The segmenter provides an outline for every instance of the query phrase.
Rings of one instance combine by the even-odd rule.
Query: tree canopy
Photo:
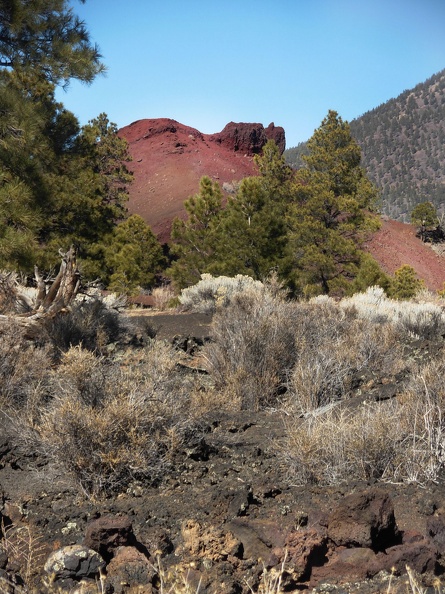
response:
[[[174,221],[172,233],[172,252],[176,258],[170,270],[174,280],[181,287],[198,282],[202,273],[225,275],[247,274],[261,281],[273,272],[297,294],[314,295],[321,293],[340,294],[350,293],[357,287],[362,287],[369,281],[388,286],[388,279],[380,270],[376,262],[364,256],[361,246],[368,233],[379,226],[373,211],[376,207],[378,193],[360,166],[361,150],[351,136],[349,126],[334,111],[330,111],[308,144],[309,152],[306,158],[306,167],[295,174],[286,164],[274,142],[270,140],[256,159],[259,175],[242,180],[235,195],[228,198],[224,208],[220,187],[208,178],[201,179],[201,193],[185,202],[188,219]]]
[[[439,224],[439,219],[436,208],[431,202],[428,201],[417,204],[411,212],[411,223],[419,227],[428,228],[436,228]]]
[[[171,236],[172,240],[171,251],[174,259],[168,272],[178,287],[183,288],[198,282],[202,273],[207,271],[209,264],[216,261],[215,248],[218,229],[223,206],[223,196],[219,184],[205,175],[200,182],[200,192],[185,201],[184,206],[187,213],[187,220],[177,218],[173,221]]]
[[[85,25],[73,12],[66,0],[11,0],[0,5],[0,266],[29,272],[35,263],[46,270],[57,263],[59,248],[65,249],[72,244],[76,247],[83,273],[92,278],[109,279],[105,238],[112,237],[115,226],[126,218],[127,187],[133,178],[125,164],[130,160],[126,141],[118,136],[116,127],[103,113],[81,128],[76,117],[54,98],[56,85],[66,86],[72,77],[88,84],[104,70],[97,47],[93,45]]]
[[[61,84],[66,86],[72,78],[88,83],[92,82],[96,75],[104,71],[104,67],[98,47],[91,42],[89,33],[83,21],[76,16],[66,0],[8,0],[0,3],[0,67],[17,71],[30,69],[40,74],[42,78],[56,85]]]
[[[150,228],[139,215],[133,215],[123,221],[114,229],[113,233],[107,240],[107,244],[104,250],[107,267],[107,284],[110,289],[120,293],[131,294],[138,291],[140,287],[145,288],[154,285],[156,273],[160,272],[164,259],[161,246]]]

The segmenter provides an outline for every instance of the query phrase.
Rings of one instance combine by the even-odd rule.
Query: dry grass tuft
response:
[[[214,378],[218,387],[237,402],[241,408],[255,410],[267,405],[276,404],[276,397],[287,381],[287,372],[292,366],[295,356],[295,333],[294,328],[301,317],[298,307],[275,298],[267,293],[258,293],[254,291],[246,291],[234,295],[229,306],[215,314],[212,325],[212,340],[205,348],[204,353],[210,373]]]
[[[70,347],[81,345],[85,349],[99,353],[103,353],[105,348],[109,343],[117,341],[124,331],[123,319],[116,309],[110,308],[102,299],[90,299],[75,302],[69,311],[50,320],[46,324],[47,330],[56,348],[63,352],[67,351]]]
[[[31,427],[35,425],[40,415],[40,411],[48,396],[48,382],[52,361],[53,353],[51,348],[47,346],[40,346],[25,339],[23,330],[13,322],[7,324],[3,324],[0,335],[0,410],[4,411],[13,421],[18,417]]]
[[[338,484],[352,479],[393,481],[423,484],[438,480],[445,466],[445,416],[443,412],[445,397],[445,380],[435,372],[443,368],[443,361],[425,367],[414,377],[408,390],[397,398],[387,402],[366,402],[356,409],[349,409],[342,405],[317,410],[302,420],[286,420],[285,438],[280,450],[280,455],[286,462],[291,480],[298,483]]]
[[[169,459],[198,429],[190,411],[189,400],[190,384],[176,372],[176,353],[166,344],[154,341],[145,353],[141,365],[122,369],[79,348],[69,350],[54,374],[54,396],[42,416],[39,432],[41,447],[48,456],[62,463],[74,475],[85,492],[93,496],[122,490],[133,480],[156,481],[169,465]]]
[[[204,353],[211,373],[220,389],[242,408],[255,410],[265,406],[285,405],[291,413],[304,412],[346,397],[364,370],[390,374],[398,372],[403,366],[402,358],[395,331],[390,324],[376,324],[372,321],[358,318],[354,310],[342,308],[332,300],[320,300],[314,303],[287,302],[267,292],[261,293],[246,291],[235,295],[229,305],[215,314],[212,325],[212,341],[206,347]]]
[[[298,414],[303,413],[345,398],[350,394],[355,384],[366,371],[367,375],[374,373],[393,375],[403,367],[401,352],[394,329],[388,324],[377,325],[368,320],[357,318],[353,312],[344,310],[336,304],[327,302],[314,305],[301,305],[304,317],[295,329],[295,362],[289,374],[289,392],[287,400],[288,409]]]
[[[197,378],[179,372],[177,366],[179,355],[171,346],[159,341],[151,341],[147,347],[138,349],[138,357],[128,366],[78,346],[70,349],[55,359],[51,348],[35,346],[24,339],[13,324],[4,326],[4,331],[0,336],[0,409],[8,423],[8,432],[12,441],[24,450],[38,452],[64,466],[74,477],[84,492],[93,497],[126,489],[132,480],[154,482],[171,466],[173,456],[191,441],[196,441],[201,434],[200,421],[191,406],[192,395],[198,393]]]

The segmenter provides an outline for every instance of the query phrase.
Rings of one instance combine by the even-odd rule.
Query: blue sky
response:
[[[108,72],[88,86],[73,82],[67,92],[59,91],[57,96],[84,124],[104,111],[120,128],[138,119],[168,117],[207,133],[219,132],[228,122],[259,122],[267,126],[271,121],[285,128],[288,148],[308,139],[331,108],[337,111],[348,122],[445,68],[445,0],[126,0],[89,0],[84,4],[72,0],[74,11],[85,21],[93,39],[99,46]]]

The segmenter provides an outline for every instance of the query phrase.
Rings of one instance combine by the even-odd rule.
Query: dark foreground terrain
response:
[[[254,413],[245,411],[235,413],[215,411],[206,417],[203,436],[171,461],[172,471],[151,488],[135,483],[117,498],[88,499],[57,465],[50,464],[37,453],[19,451],[8,440],[8,419],[3,419],[4,434],[0,438],[0,512],[4,534],[0,555],[0,592],[98,592],[121,593],[191,592],[228,594],[312,590],[323,592],[414,592],[416,587],[439,592],[445,546],[445,489],[443,483],[418,486],[353,481],[336,487],[290,485],[287,471],[277,454],[287,417],[277,410]],[[162,339],[173,340],[192,355],[184,361],[179,373],[202,373],[196,359],[210,319],[200,315],[158,317],[154,322]],[[376,381],[369,393],[359,392],[347,404],[353,407],[364,400],[389,399],[397,392],[397,384]],[[442,347],[424,342],[415,346],[427,358],[429,349]],[[80,550],[96,550],[102,557],[84,559]],[[42,569],[51,553],[58,551],[58,561]],[[71,545],[84,545],[73,549],[63,549]],[[406,566],[416,573],[407,574]]]

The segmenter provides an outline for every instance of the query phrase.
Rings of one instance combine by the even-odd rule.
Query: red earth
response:
[[[223,133],[211,135],[203,134],[197,130],[170,119],[143,119],[135,122],[121,129],[118,133],[127,140],[132,161],[130,167],[134,174],[134,181],[130,189],[128,208],[132,214],[139,214],[150,226],[161,242],[168,242],[170,235],[171,223],[174,217],[184,215],[183,201],[199,191],[199,182],[202,176],[207,175],[222,186],[256,174],[252,151],[242,145],[235,150],[224,143]],[[241,128],[249,126],[249,130],[266,132],[261,124],[236,124]]]
[[[412,266],[419,277],[424,281],[426,288],[435,291],[443,289],[445,281],[445,257],[436,253],[429,244],[423,242],[417,237],[415,228],[411,225],[383,218],[381,228],[373,236],[367,244],[366,248],[377,261],[385,272],[393,275],[396,270],[405,264]]]

